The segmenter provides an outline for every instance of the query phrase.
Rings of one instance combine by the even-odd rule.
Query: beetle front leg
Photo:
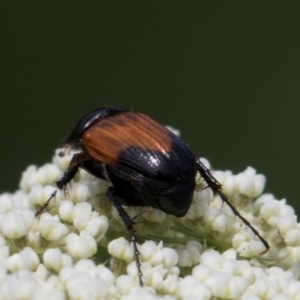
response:
[[[82,162],[88,159],[87,155],[84,153],[76,153],[78,154],[74,154],[69,164],[69,165],[68,169],[58,181],[56,181],[55,185],[57,189],[53,191],[49,198],[45,203],[45,204],[38,209],[35,214],[36,217],[43,212],[44,209],[48,206],[50,202],[56,195],[58,191],[58,190],[62,190],[66,191],[66,187],[69,182],[73,179],[77,172]]]

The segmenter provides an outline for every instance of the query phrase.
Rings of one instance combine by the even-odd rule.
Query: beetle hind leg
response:
[[[134,249],[135,256],[139,279],[140,286],[143,286],[142,273],[141,268],[140,253],[138,249],[137,244],[134,226],[135,222],[133,220],[127,213],[122,206],[117,198],[113,187],[110,187],[107,191],[107,195],[108,197],[112,202],[114,206],[117,210],[125,225],[130,234]]]
[[[269,244],[267,242],[251,224],[248,220],[244,218],[231,202],[229,200],[225,194],[223,193],[221,184],[217,181],[211,173],[211,172],[198,158],[197,163],[197,169],[201,176],[205,181],[208,186],[213,192],[214,194],[218,194],[224,203],[225,202],[230,208],[234,214],[236,216],[241,219],[244,224],[253,232],[255,236],[259,238],[259,239],[262,243],[264,245],[265,249],[260,255],[267,253],[270,248]]]

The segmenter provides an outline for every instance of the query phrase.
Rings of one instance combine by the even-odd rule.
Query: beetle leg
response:
[[[221,197],[222,201],[226,203],[237,217],[241,219],[244,224],[249,227],[254,234],[256,236],[257,236],[262,243],[265,247],[266,248],[260,255],[267,253],[270,248],[269,244],[267,242],[251,224],[248,220],[245,219],[233,205],[229,200],[225,194],[223,193],[221,184],[217,181],[211,173],[211,172],[198,158],[197,163],[197,168],[201,176],[205,181],[214,194],[218,194]]]
[[[118,200],[113,187],[110,187],[107,191],[107,195],[110,200],[111,200],[114,206],[117,210],[125,225],[131,236],[131,239],[133,244],[136,261],[138,272],[140,286],[143,286],[142,274],[141,267],[140,257],[140,253],[137,246],[135,231],[134,226],[134,222],[124,209]]]
[[[103,162],[102,164],[101,162],[102,174],[107,181],[111,182],[110,178],[109,177],[108,171],[106,166]]]
[[[88,159],[88,156],[84,153],[76,153],[78,154],[74,154],[70,162],[68,169],[63,175],[55,184],[56,188],[45,203],[45,204],[38,209],[35,214],[36,218],[39,214],[41,214],[44,209],[48,206],[50,202],[56,195],[58,191],[58,190],[62,190],[66,193],[67,193],[66,186],[74,177],[76,174],[82,162]]]

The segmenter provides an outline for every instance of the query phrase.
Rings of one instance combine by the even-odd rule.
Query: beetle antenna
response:
[[[251,224],[248,220],[243,217],[235,207],[229,200],[225,194],[223,193],[221,184],[215,179],[211,173],[211,171],[198,159],[197,163],[198,169],[199,172],[201,176],[205,181],[213,192],[214,194],[218,194],[221,197],[222,201],[226,203],[230,208],[234,214],[236,216],[241,219],[244,224],[249,227],[256,237],[258,237],[266,249],[262,252],[261,251],[260,255],[263,255],[269,251],[270,247],[268,243]]]
[[[130,234],[134,249],[135,256],[136,260],[136,265],[137,267],[140,286],[143,286],[142,273],[141,269],[140,252],[139,252],[137,243],[136,238],[134,226],[135,222],[133,220],[127,213],[122,206],[118,200],[113,187],[110,187],[107,191],[107,195],[108,197],[112,202],[114,206],[117,210],[125,225]]]

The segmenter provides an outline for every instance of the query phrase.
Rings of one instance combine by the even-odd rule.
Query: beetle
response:
[[[78,122],[66,140],[66,144],[81,151],[73,155],[67,170],[56,183],[57,188],[51,195],[45,204],[36,213],[37,217],[55,196],[58,190],[66,190],[66,186],[74,177],[80,168],[101,179],[111,182],[112,186],[108,188],[107,195],[118,212],[131,236],[134,248],[140,285],[143,285],[140,259],[137,245],[133,219],[128,215],[123,206],[133,206],[152,207],[179,218],[185,215],[191,206],[195,185],[195,178],[198,171],[212,192],[219,195],[222,200],[230,207],[234,214],[244,222],[260,240],[266,248],[262,255],[270,249],[269,245],[259,233],[239,212],[230,202],[222,190],[221,184],[214,178],[211,172],[178,136],[165,127],[144,114],[113,107],[104,107],[95,110],[83,116]]]

